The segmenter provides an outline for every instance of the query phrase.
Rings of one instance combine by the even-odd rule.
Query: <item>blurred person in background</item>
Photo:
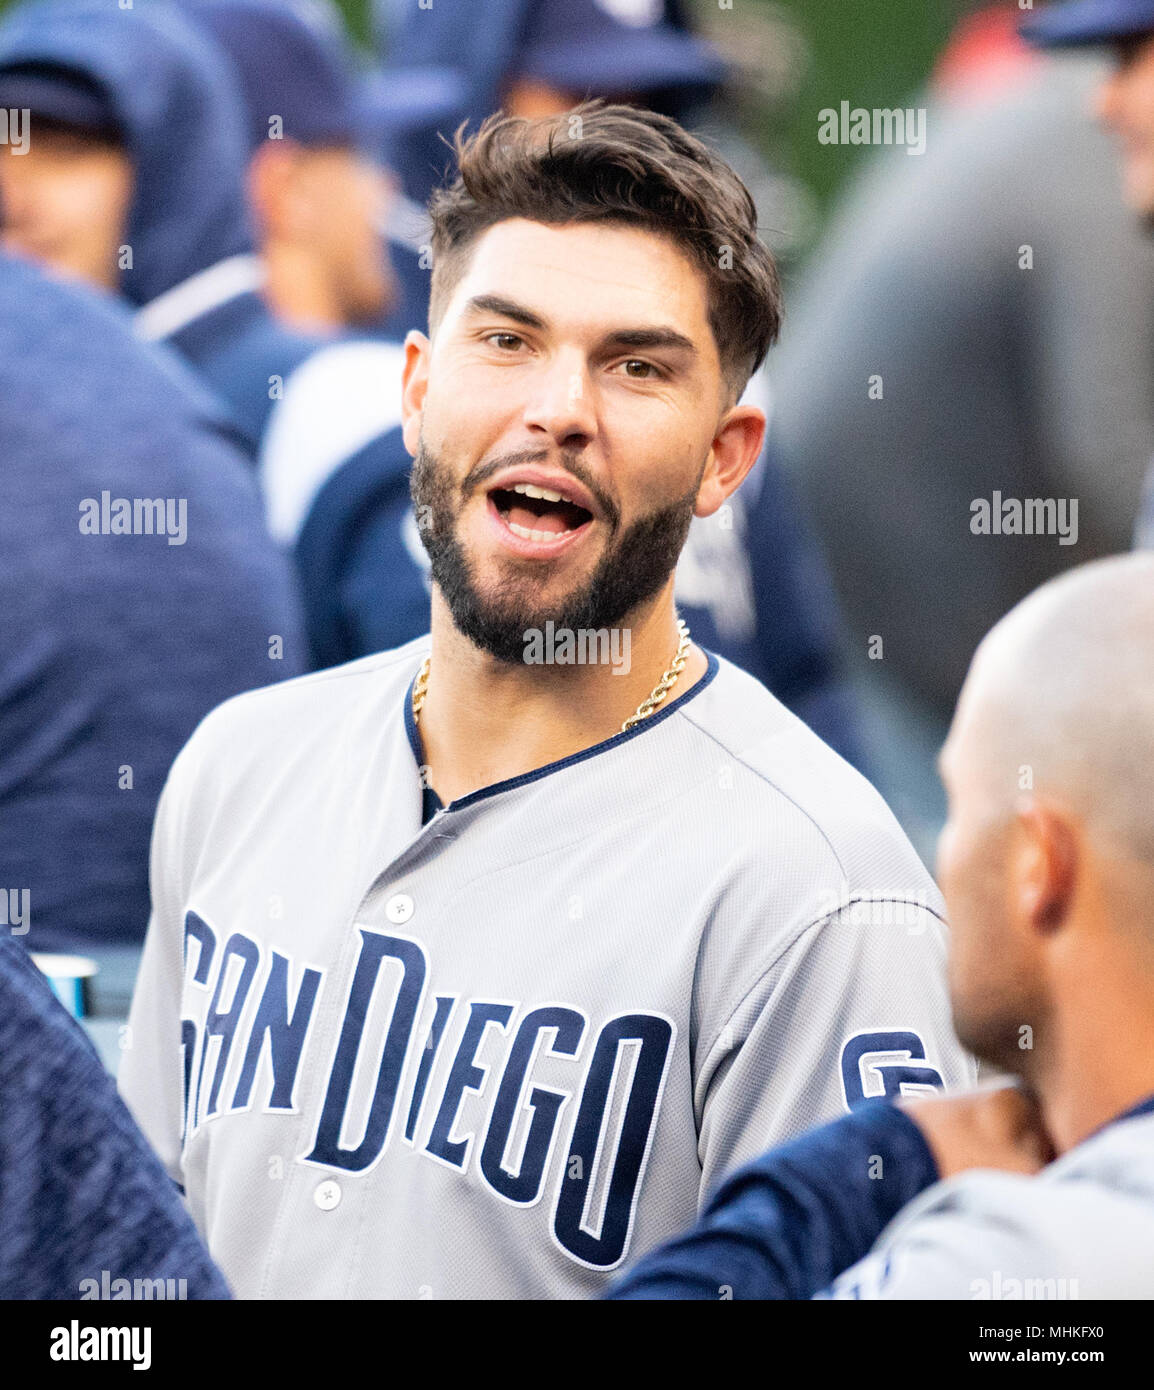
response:
[[[228,438],[218,408],[178,360],[133,338],[128,315],[84,289],[59,283],[24,263],[0,256],[0,661],[0,900],[7,910],[1,930],[37,952],[79,952],[142,941],[149,914],[148,851],[152,817],[170,762],[206,713],[232,695],[303,671],[299,613],[288,566],[265,533],[257,492],[245,457]]]
[[[276,315],[288,324],[313,333],[374,326],[392,305],[395,289],[388,256],[377,230],[386,217],[389,182],[384,170],[360,149],[366,135],[356,70],[335,14],[313,0],[189,0],[185,12],[213,36],[233,67],[244,100],[248,151],[247,190],[265,273],[263,294]]]
[[[422,205],[451,169],[451,153],[439,133],[463,120],[478,123],[497,109],[525,117],[563,113],[587,95],[633,102],[683,121],[715,92],[725,76],[726,66],[716,49],[690,32],[679,0],[494,0],[486,6],[484,24],[451,6],[421,10],[403,0],[377,0],[377,30],[385,55],[384,80],[422,74],[428,83],[437,79],[454,104],[439,121],[394,133],[386,146],[386,162],[398,172],[407,195]]]
[[[451,88],[447,73],[456,77],[457,103],[450,120],[478,122],[497,109],[528,118],[564,113],[586,96],[625,101],[667,114],[708,139],[756,187],[767,181],[746,176],[753,154],[710,101],[718,94],[728,69],[716,47],[691,33],[682,5],[654,0],[499,0],[486,7],[483,26],[454,6],[425,10],[382,3],[377,12],[388,56],[384,75]],[[864,763],[855,704],[845,689],[837,651],[837,619],[825,565],[800,516],[789,485],[769,454],[763,455],[745,488],[716,517],[694,519],[677,571],[677,605],[703,644],[756,676],[831,745],[861,767]],[[396,133],[385,145],[384,158],[398,173],[407,198],[424,201],[447,165],[443,120]],[[767,378],[759,371],[742,399],[770,412]],[[758,496],[763,520],[755,532],[749,526],[748,511]]]
[[[1109,48],[1113,62],[1094,92],[1093,111],[1115,139],[1121,158],[1124,202],[1148,236],[1154,228],[1154,0],[1079,0],[1075,3],[1051,5],[1021,25],[1025,40],[1042,49]],[[1149,468],[1135,532],[1135,544],[1142,548],[1154,548],[1154,462]],[[1152,383],[1145,377],[1141,384],[1149,390]]]
[[[1013,32],[1018,8],[993,7],[968,20],[941,61],[942,84],[915,98],[895,91],[887,107],[925,106],[926,151],[914,158],[901,146],[874,151],[832,221],[795,294],[788,332],[770,365],[776,395],[770,442],[795,483],[831,564],[878,756],[878,785],[926,855],[945,809],[930,768],[973,647],[984,631],[1032,588],[1071,564],[1126,546],[1154,433],[1154,253],[1118,205],[1107,141],[1085,109],[1099,69],[1083,61],[1054,65],[1036,60]],[[974,534],[973,503],[1002,498],[1077,501],[1077,536]]]
[[[259,294],[263,279],[244,206],[245,126],[239,95],[212,41],[164,5],[125,10],[85,0],[18,6],[0,21],[0,107],[30,111],[31,138],[25,155],[0,157],[0,210],[5,248],[121,295],[135,307],[137,334],[175,347],[228,404],[238,427],[255,452],[285,376],[315,349],[312,338],[291,333],[275,321]]]
[[[189,0],[184,12],[211,37],[237,81],[246,116],[248,198],[267,275],[264,294],[273,311],[288,324],[337,336],[314,353],[287,379],[260,446],[258,469],[271,532],[294,555],[300,579],[313,665],[326,667],[404,643],[429,629],[429,599],[425,560],[408,495],[409,458],[400,433],[401,344],[386,332],[372,337],[357,331],[377,325],[398,292],[381,226],[389,200],[386,173],[363,152],[363,141],[380,130],[382,118],[368,100],[347,42],[332,11],[318,4],[262,0]]]

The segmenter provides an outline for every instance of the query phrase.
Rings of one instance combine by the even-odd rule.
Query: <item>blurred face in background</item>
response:
[[[286,141],[266,143],[255,155],[250,166],[249,186],[268,274],[266,294],[275,313],[299,327],[336,329],[373,323],[387,311],[394,295],[393,279],[380,232],[390,196],[389,177],[349,147],[308,147]]]
[[[565,91],[532,77],[515,77],[507,83],[501,107],[508,115],[532,119],[559,115],[569,110],[583,100],[580,95]],[[641,98],[635,94],[620,94],[607,99],[613,102],[625,104],[641,104]]]
[[[1118,140],[1122,154],[1124,193],[1128,205],[1146,219],[1154,220],[1154,35],[1143,35],[1115,45],[1116,67],[1099,88],[1095,103],[1097,115]]]
[[[118,287],[118,253],[125,236],[133,189],[133,167],[121,145],[33,116],[27,153],[13,153],[14,146],[0,146],[0,242],[6,250],[115,292]]]

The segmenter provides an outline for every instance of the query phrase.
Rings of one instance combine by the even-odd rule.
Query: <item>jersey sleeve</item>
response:
[[[695,1054],[694,1082],[702,1176],[700,1195],[702,1202],[727,1172],[770,1148],[850,1110],[859,1102],[879,1095],[892,1099],[975,1084],[975,1066],[953,1035],[946,982],[944,923],[930,908],[911,902],[858,899],[802,929],[768,967],[719,1026],[703,1036]]]
[[[1154,1214],[1147,1194],[1109,1189],[1114,1173],[1096,1181],[1049,1181],[1045,1178],[973,1169],[928,1190],[901,1214],[869,1254],[846,1270],[821,1297],[849,1299],[961,1300],[1129,1298],[1147,1297],[1154,1271]]]

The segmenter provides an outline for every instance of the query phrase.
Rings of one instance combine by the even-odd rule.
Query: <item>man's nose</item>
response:
[[[530,388],[531,396],[525,407],[524,422],[529,428],[547,433],[559,445],[588,444],[597,433],[597,419],[588,372],[583,358],[575,354],[558,353],[533,374]]]

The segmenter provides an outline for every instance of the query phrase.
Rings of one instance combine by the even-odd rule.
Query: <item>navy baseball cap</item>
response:
[[[254,150],[268,141],[270,117],[282,118],[284,137],[306,146],[353,145],[361,137],[363,122],[357,78],[343,36],[326,8],[300,0],[193,0],[184,7],[187,13],[216,40],[231,62],[241,89],[247,114],[249,147]]]
[[[576,95],[608,96],[668,89],[696,90],[704,93],[716,87],[726,76],[726,64],[714,46],[675,26],[667,14],[663,0],[537,0],[526,19],[526,25],[510,76],[532,78]]]
[[[26,63],[0,69],[0,107],[8,109],[28,109],[33,117],[57,122],[101,139],[120,140],[122,133],[115,106],[102,86],[86,73],[59,65],[46,63]]]
[[[1126,39],[1154,33],[1154,0],[1073,0],[1050,6],[1019,24],[1019,34],[1034,47],[1049,48],[1106,45]]]

